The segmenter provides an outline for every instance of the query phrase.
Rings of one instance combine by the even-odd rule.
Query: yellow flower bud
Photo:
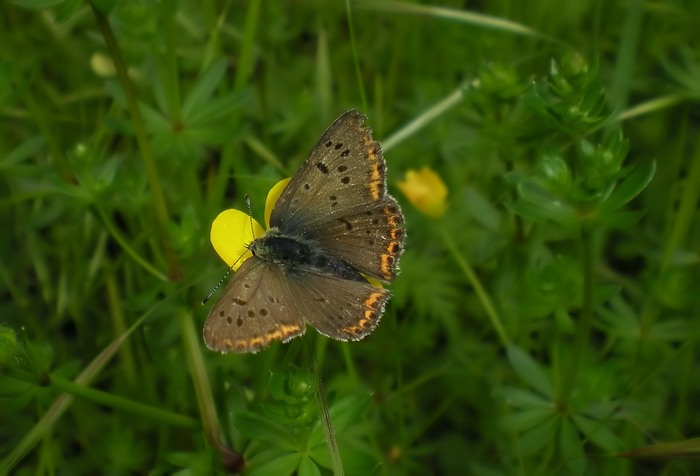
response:
[[[425,165],[421,170],[417,171],[413,170],[408,170],[405,175],[405,180],[398,182],[398,186],[407,199],[420,211],[431,218],[439,218],[446,212],[447,206],[446,200],[448,191],[446,186],[439,175]]]

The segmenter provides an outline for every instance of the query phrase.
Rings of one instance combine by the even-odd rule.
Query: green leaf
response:
[[[549,418],[545,420],[538,426],[525,433],[520,439],[520,446],[523,454],[529,454],[534,452],[555,441],[557,428],[559,419],[552,413]]]
[[[304,456],[300,462],[298,466],[298,476],[321,476],[321,472],[319,468],[313,460],[309,456]]]
[[[25,8],[38,9],[43,9],[57,5],[62,3],[66,0],[15,0],[13,3]]]
[[[500,387],[493,392],[493,395],[500,398],[503,398],[508,405],[518,408],[536,407],[545,408],[551,408],[552,402],[533,392],[532,391],[514,387]]]
[[[252,412],[243,411],[234,415],[233,421],[236,428],[244,434],[254,439],[258,439],[263,440],[281,449],[292,450],[298,450],[302,442],[296,440],[287,427],[283,426]]]
[[[549,408],[534,408],[516,412],[501,419],[502,426],[505,430],[513,432],[522,432],[540,426],[554,414],[551,404]]]
[[[227,65],[225,59],[221,59],[211,64],[207,71],[200,78],[188,95],[184,102],[182,109],[183,118],[190,118],[191,113],[196,109],[201,107],[211,96],[216,87],[220,85],[221,80],[226,70]]]
[[[0,324],[0,370],[8,366],[12,363],[18,348],[17,336],[12,328],[3,324]]]
[[[686,320],[682,319],[671,319],[657,322],[653,325],[649,333],[649,340],[668,341],[679,341],[686,340],[695,330],[692,324]]]
[[[364,413],[370,401],[370,396],[366,394],[358,394],[345,397],[339,400],[332,405],[329,410],[331,422],[336,437],[353,424],[357,424],[361,421],[361,417]],[[326,444],[325,436],[320,419],[312,430],[309,440],[309,446],[313,447],[319,445]]]
[[[619,439],[611,430],[607,428],[607,422],[592,420],[587,417],[580,415],[571,415],[576,426],[586,437],[589,440],[605,451],[612,453],[618,451],[621,447],[621,443]]]
[[[46,141],[40,136],[31,136],[6,155],[0,155],[0,171],[7,172],[21,163],[35,157],[43,147]]]
[[[544,369],[530,356],[517,346],[510,346],[507,350],[508,358],[516,374],[525,382],[530,386],[544,395],[548,397],[552,397],[552,385],[549,377]]]
[[[478,223],[485,229],[495,233],[500,232],[503,220],[502,209],[498,208],[479,190],[473,187],[466,186],[464,190],[463,195],[463,203],[477,223]]]
[[[55,21],[59,23],[63,23],[69,20],[80,8],[83,4],[83,0],[66,0],[57,8],[55,14],[56,14]]]
[[[610,307],[601,307],[598,311],[602,321],[605,323],[607,332],[612,336],[635,339],[639,338],[640,331],[639,318],[629,303],[622,296],[616,296],[609,301]]]
[[[508,182],[515,185],[521,199],[507,206],[515,213],[533,221],[552,221],[568,228],[579,223],[580,219],[576,211],[563,197],[555,195],[536,180],[524,177],[516,173],[509,173],[507,177]]]
[[[613,211],[604,211],[599,213],[596,217],[595,223],[602,224],[620,230],[626,230],[631,228],[640,221],[645,214],[645,211],[611,210]]]
[[[635,167],[633,171],[617,185],[613,191],[609,196],[601,205],[601,210],[613,210],[621,207],[633,199],[646,188],[654,176],[656,168],[655,161],[649,161],[642,163]]]
[[[666,443],[657,444],[618,453],[617,456],[642,460],[661,460],[659,461],[674,459],[696,459],[700,457],[700,438],[693,438],[684,440]]]
[[[583,449],[583,444],[574,426],[569,419],[564,418],[560,421],[559,430],[559,445],[562,456],[569,470],[566,474],[571,474],[580,475],[585,474],[585,461]]]
[[[163,133],[168,134],[172,134],[172,124],[162,113],[143,103],[140,103],[140,108],[148,130],[152,134]]]
[[[247,468],[247,476],[266,476],[270,475],[281,476],[285,476],[293,474],[302,460],[302,455],[299,453],[291,453],[269,459],[265,463],[258,465],[251,461]]]
[[[205,103],[198,104],[189,111],[184,117],[188,127],[192,127],[209,123],[227,116],[233,111],[240,107],[244,102],[250,98],[250,91],[245,89],[237,92],[217,97]]]

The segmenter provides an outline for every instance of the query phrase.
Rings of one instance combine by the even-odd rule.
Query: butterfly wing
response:
[[[399,206],[393,198],[387,195],[381,200],[374,203],[364,211],[333,219],[314,230],[310,237],[316,240],[320,247],[369,276],[384,281],[391,281],[395,276],[400,255],[403,250],[405,233],[403,227],[404,219]]]
[[[394,199],[386,194],[385,171],[386,167],[379,144],[371,138],[371,130],[362,125],[365,116],[356,111],[352,110],[345,113],[331,125],[318,142],[305,162],[286,187],[272,211],[270,223],[284,234],[313,240],[328,253],[338,257],[367,275],[382,280],[388,281],[394,278],[404,240],[403,224],[404,220],[400,207]]]
[[[274,340],[287,341],[304,333],[305,326],[297,309],[282,271],[278,265],[253,257],[244,262],[226,287],[223,293],[209,313],[204,328],[203,335],[205,343],[210,349],[223,352],[256,352]]]
[[[270,221],[271,226],[278,227],[283,234],[298,235],[317,228],[331,219],[344,216],[364,209],[370,204],[383,198],[385,194],[385,164],[379,144],[372,139],[370,129],[362,126],[365,116],[354,110],[345,113],[330,126],[315,146],[306,161],[293,177],[279,198],[271,214]]]
[[[348,280],[329,275],[310,272],[299,272],[289,277],[289,286],[303,319],[325,336],[342,341],[359,340],[371,333],[378,324],[390,294],[386,289],[374,287],[367,282]]]

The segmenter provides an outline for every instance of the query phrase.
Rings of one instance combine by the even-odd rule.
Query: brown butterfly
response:
[[[386,193],[386,165],[379,144],[371,138],[371,130],[363,126],[364,115],[351,109],[332,124],[317,143],[306,160],[282,192],[271,213],[269,231],[247,245],[253,256],[242,264],[208,315],[204,328],[204,341],[210,349],[225,352],[256,352],[275,340],[287,341],[303,334],[307,322],[325,336],[344,341],[363,339],[377,326],[390,295],[386,289],[369,283],[367,277],[387,282],[395,278],[404,243],[404,217],[396,200]]]

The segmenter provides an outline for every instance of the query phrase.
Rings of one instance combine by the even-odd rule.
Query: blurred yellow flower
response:
[[[440,176],[427,166],[424,166],[420,171],[408,170],[405,175],[405,181],[398,181],[398,186],[402,192],[417,209],[426,215],[433,218],[439,218],[446,212],[447,206],[446,200],[448,191],[446,186]]]
[[[112,60],[112,58],[102,53],[93,53],[90,59],[90,66],[94,73],[102,77],[113,77],[116,73],[116,69]]]

